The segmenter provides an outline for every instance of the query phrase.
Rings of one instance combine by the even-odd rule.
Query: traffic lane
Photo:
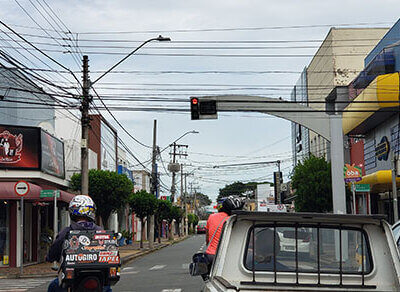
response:
[[[187,270],[193,254],[200,251],[204,251],[205,246],[204,239],[204,235],[195,235],[181,242],[136,259],[128,265],[124,266],[121,272],[121,280],[113,287],[113,291],[127,292],[126,291],[142,292],[152,291],[150,292],[161,291],[166,292],[196,291],[200,291],[203,284],[201,277],[192,277]]]

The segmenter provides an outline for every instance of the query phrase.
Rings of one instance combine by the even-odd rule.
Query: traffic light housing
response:
[[[217,103],[215,99],[205,98],[192,97],[191,100],[191,120],[208,119],[217,119]]]
[[[191,119],[194,120],[198,120],[200,117],[200,112],[199,99],[195,97],[194,97],[192,98],[191,99]]]

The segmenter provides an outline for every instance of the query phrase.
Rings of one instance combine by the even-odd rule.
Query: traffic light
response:
[[[217,119],[217,103],[215,99],[205,98],[192,97],[191,100],[191,120],[208,119]]]
[[[200,107],[198,98],[194,97],[192,98],[191,99],[191,119],[194,120],[198,120],[200,117]]]

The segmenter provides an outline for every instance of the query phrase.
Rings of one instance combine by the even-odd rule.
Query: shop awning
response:
[[[371,192],[382,192],[391,191],[392,189],[392,171],[390,170],[380,170],[368,175],[364,176],[361,181],[360,181],[355,184],[369,184],[371,188]],[[400,177],[396,177],[396,182],[397,186],[400,186]]]
[[[381,123],[389,117],[397,112],[399,104],[399,92],[400,76],[398,72],[395,73],[380,75],[371,82],[367,88],[344,109],[342,122],[344,134],[349,134],[353,135],[366,133]]]
[[[0,200],[18,200],[21,198],[15,194],[14,187],[16,182],[0,182]],[[24,198],[25,201],[41,201],[39,202],[53,201],[53,198],[40,198],[40,191],[45,189],[49,189],[33,183],[28,182],[30,190],[28,194]],[[64,191],[60,190],[60,198],[58,198],[58,201],[62,201],[68,203],[70,202],[75,195]]]

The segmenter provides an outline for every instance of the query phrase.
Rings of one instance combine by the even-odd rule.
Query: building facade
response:
[[[357,192],[357,211],[362,212],[366,210],[375,213],[388,215],[389,221],[393,222],[393,187],[392,173],[394,156],[399,154],[399,131],[400,121],[398,109],[399,102],[400,70],[400,49],[398,45],[400,41],[400,21],[397,22],[365,58],[363,71],[353,80],[349,87],[349,98],[353,101],[346,109],[343,115],[343,127],[344,133],[350,136],[352,152],[351,163],[362,167],[364,176],[358,184],[367,185],[369,190],[364,192]],[[400,179],[396,178],[396,186],[399,187]]]
[[[335,87],[340,86],[347,86],[359,73],[364,67],[364,59],[389,29],[383,28],[331,28],[329,32],[309,65],[307,69],[307,94],[310,107],[321,110],[325,110],[325,100]],[[310,151],[313,155],[330,159],[329,147],[329,142],[318,134],[310,131],[309,137]]]

